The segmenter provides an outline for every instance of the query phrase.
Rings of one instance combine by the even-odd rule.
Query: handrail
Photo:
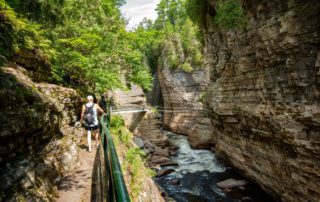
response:
[[[122,173],[120,165],[114,144],[112,137],[109,130],[110,126],[110,121],[111,117],[110,112],[101,116],[100,120],[101,126],[100,132],[101,136],[101,141],[104,152],[104,156],[106,171],[106,186],[105,191],[106,201],[119,202],[130,202],[129,194],[128,193]]]

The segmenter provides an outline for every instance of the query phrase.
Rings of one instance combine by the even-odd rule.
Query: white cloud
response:
[[[157,14],[155,10],[157,5],[160,1],[161,0],[127,0],[126,4],[120,8],[123,15],[129,22],[127,26],[127,29],[131,29],[137,25],[139,24],[144,17],[154,20],[157,18]]]

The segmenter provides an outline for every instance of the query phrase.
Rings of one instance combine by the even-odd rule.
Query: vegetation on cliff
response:
[[[112,134],[120,159],[122,159],[122,170],[124,174],[125,180],[127,185],[129,185],[128,190],[131,197],[133,201],[137,201],[139,197],[144,190],[143,184],[146,180],[155,175],[155,172],[145,167],[145,159],[144,161],[145,154],[142,150],[133,144],[133,135],[125,126],[124,120],[119,116],[113,116],[111,120],[111,130]]]
[[[203,66],[202,42],[198,25],[203,10],[208,8],[206,1],[186,0],[161,0],[157,7],[158,17],[155,22],[146,19],[133,31],[125,31],[125,21],[120,15],[119,7],[125,3],[123,0],[96,0],[92,1],[86,0],[81,1],[73,0],[46,1],[38,0],[33,1],[11,0],[0,0],[0,11],[1,15],[0,62],[10,61],[23,50],[32,51],[37,50],[40,56],[50,63],[52,68],[51,75],[48,81],[84,91],[103,92],[108,89],[126,87],[130,83],[135,83],[147,90],[151,88],[152,77],[149,70],[154,71],[159,67],[168,67],[174,69],[181,69],[190,72]],[[235,0],[219,0],[216,4],[216,14],[213,21],[220,27],[231,28],[243,23],[243,13],[241,5]]]
[[[200,31],[188,17],[185,5],[185,0],[161,0],[156,9],[158,17],[154,23],[146,19],[140,23],[135,32],[138,36],[142,33],[149,36],[149,40],[145,44],[143,49],[148,59],[150,68],[154,71],[158,68],[167,67],[165,68],[180,69],[189,72],[202,67],[203,58],[202,53],[202,44],[199,35]]]
[[[55,83],[79,89],[83,91],[88,91],[103,92],[108,89],[124,87],[123,77],[128,83],[132,82],[141,86],[145,89],[149,89],[151,84],[151,77],[147,66],[144,61],[144,55],[140,50],[136,49],[134,36],[125,30],[125,23],[120,14],[119,7],[125,2],[116,0],[91,1],[87,0],[80,2],[76,0],[64,1],[65,0],[55,1],[24,1],[20,0],[10,1],[1,0],[0,8],[1,10],[1,28],[0,54],[3,61],[9,60],[22,49],[33,50],[33,49],[42,50],[46,58],[52,62],[52,75],[50,80]]]
[[[186,0],[186,9],[189,16],[193,22],[202,27],[206,24],[206,15],[208,14],[213,17],[211,19],[218,29],[232,29],[244,27],[246,24],[246,18],[244,14],[244,11],[241,4],[239,0],[217,0],[215,3],[215,8],[212,8],[207,0]]]
[[[31,22],[24,18],[19,18],[11,7],[10,8],[4,0],[0,0],[0,34],[1,32],[0,39],[0,67],[5,62],[10,59],[21,50],[30,50],[35,48],[39,49],[46,47],[47,42],[42,35],[42,33],[39,28],[39,25]]]

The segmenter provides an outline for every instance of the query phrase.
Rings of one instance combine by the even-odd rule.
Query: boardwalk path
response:
[[[81,148],[79,156],[81,164],[80,167],[66,174],[62,179],[61,183],[58,187],[59,192],[58,195],[57,202],[89,202],[91,198],[92,174],[95,156],[97,150],[94,148],[90,154],[85,148]]]

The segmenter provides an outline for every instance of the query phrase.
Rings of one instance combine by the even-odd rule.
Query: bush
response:
[[[136,196],[139,194],[141,187],[142,182],[143,184],[143,174],[142,170],[144,166],[144,163],[141,158],[142,158],[146,155],[144,153],[141,149],[134,147],[136,148],[130,148],[127,152],[125,162],[126,160],[125,164],[128,165],[129,172],[131,176],[130,185],[130,187],[134,196]],[[147,171],[148,174],[148,168],[146,171]]]
[[[246,26],[247,20],[245,16],[244,11],[241,4],[238,0],[217,0],[215,9],[216,13],[213,17],[214,23],[220,28],[224,29],[228,29],[241,28]],[[208,8],[209,6],[207,0],[186,0],[186,5],[187,13],[191,20],[196,24],[201,27],[205,24],[205,20],[206,16],[209,12]]]
[[[216,6],[216,15],[214,18],[214,22],[221,28],[231,29],[243,27],[246,25],[246,18],[244,14],[244,11],[240,3],[236,0],[218,0]]]
[[[38,25],[27,21],[27,20],[22,18],[18,18],[15,13],[9,5],[2,0],[0,0],[0,54],[7,58],[9,58],[20,50],[23,49],[30,50],[36,48],[41,48],[41,46],[47,46],[48,41],[44,40],[42,36]]]
[[[199,97],[198,101],[202,103],[204,103],[206,101],[207,97],[207,92],[201,92],[199,96]]]
[[[121,116],[117,115],[113,115],[111,119],[111,127],[114,129],[118,130],[123,126],[125,126],[125,123]]]
[[[191,67],[190,63],[186,62],[182,64],[184,65],[181,66],[181,69],[188,73],[192,72],[193,70],[192,65]]]
[[[186,10],[188,15],[193,22],[200,27],[204,24],[205,17],[206,15],[207,5],[207,1],[205,0],[186,0]]]

